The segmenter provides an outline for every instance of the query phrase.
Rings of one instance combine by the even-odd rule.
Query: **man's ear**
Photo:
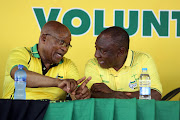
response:
[[[41,34],[40,38],[40,42],[45,43],[47,35],[45,34]]]
[[[118,50],[118,55],[121,56],[125,54],[126,52],[126,48],[124,47],[120,47]]]

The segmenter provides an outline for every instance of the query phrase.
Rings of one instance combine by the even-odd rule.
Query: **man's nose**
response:
[[[60,49],[64,51],[62,52],[67,52],[68,51],[68,47],[64,46],[61,46]]]
[[[98,58],[100,57],[100,53],[99,50],[96,50],[95,53],[95,57]]]

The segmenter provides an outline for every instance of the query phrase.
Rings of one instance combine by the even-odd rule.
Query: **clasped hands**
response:
[[[86,85],[91,79],[91,77],[88,77],[86,80],[86,77],[84,77],[76,81],[73,79],[67,79],[59,80],[58,87],[65,91],[65,92],[70,93],[70,94],[73,100],[74,99],[87,99],[91,97],[91,93],[87,86]],[[79,87],[78,88],[78,84],[79,84],[82,83]]]

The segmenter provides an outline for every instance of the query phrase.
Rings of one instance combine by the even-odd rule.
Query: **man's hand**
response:
[[[128,95],[132,94],[130,93],[126,93],[128,94],[124,93],[126,92],[114,91],[107,86],[106,84],[102,83],[96,83],[94,84],[93,84],[91,88],[92,96],[92,97],[97,98],[116,98],[123,99],[127,99],[130,97]]]
[[[86,85],[91,79],[91,77],[88,77],[86,80],[86,77],[84,77],[77,81],[78,84],[82,82],[83,80],[84,82],[80,85],[82,86],[80,86],[70,94],[74,95],[75,99],[87,99],[91,97],[91,93],[87,86]]]
[[[93,92],[99,92],[108,93],[112,93],[115,92],[106,85],[107,84],[102,83],[96,83],[92,85],[91,90]]]
[[[65,92],[70,93],[74,91],[77,87],[78,86],[77,81],[76,81],[72,79],[65,79],[63,80],[59,80],[58,85],[58,87],[65,91]]]

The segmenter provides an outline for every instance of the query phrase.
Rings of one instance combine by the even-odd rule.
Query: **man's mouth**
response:
[[[98,60],[99,65],[100,64],[104,64],[104,61],[100,60]]]
[[[55,54],[58,56],[56,57],[62,57],[64,56],[60,53]]]

